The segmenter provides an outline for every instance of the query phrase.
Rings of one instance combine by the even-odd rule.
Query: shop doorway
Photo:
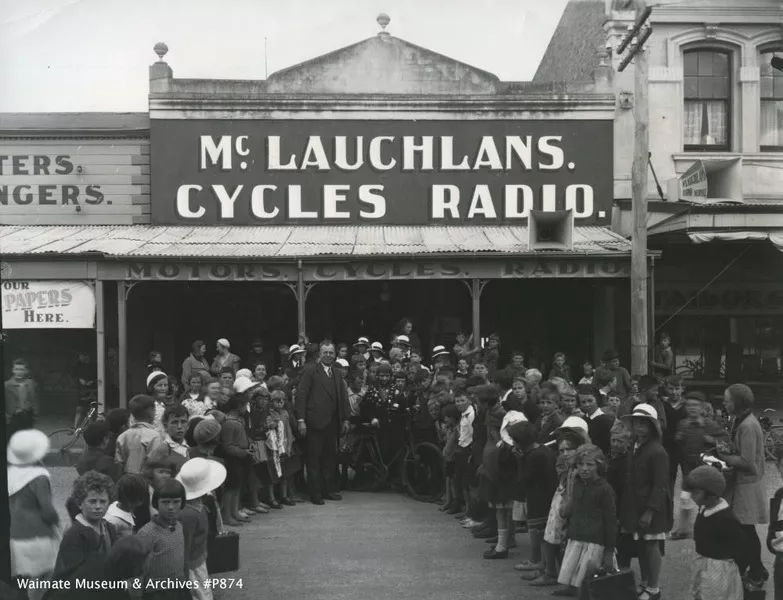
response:
[[[581,363],[588,358],[593,359],[593,286],[597,284],[591,280],[572,279],[568,280],[493,280],[487,284],[481,298],[481,334],[484,339],[491,333],[499,334],[501,341],[500,365],[508,364],[512,351],[519,350],[526,354],[526,366],[542,369],[545,378],[555,352],[565,352],[573,373],[581,372]]]
[[[152,349],[162,351],[167,374],[180,378],[182,361],[190,354],[192,342],[202,340],[207,344],[207,360],[214,358],[217,339],[226,338],[231,344],[231,350],[245,362],[255,337],[264,338],[266,360],[269,373],[277,366],[277,345],[282,344],[291,345],[297,341],[297,306],[293,292],[284,284],[246,282],[236,283],[200,282],[144,282],[134,287],[129,295],[128,308],[128,352],[129,390],[130,394],[143,392],[147,371],[146,362],[149,353]]]
[[[395,325],[403,318],[410,318],[414,324],[414,332],[418,335],[426,360],[434,344],[452,345],[457,331],[462,328],[470,331],[472,327],[471,312],[471,299],[467,288],[462,282],[453,280],[434,280],[429,281],[341,282],[319,283],[310,292],[306,303],[307,333],[313,341],[328,338],[338,342],[352,343],[360,336],[366,336],[372,341],[380,341],[388,351]]]

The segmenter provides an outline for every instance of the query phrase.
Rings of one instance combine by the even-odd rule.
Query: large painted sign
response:
[[[440,121],[174,120],[154,120],[151,124],[152,222],[156,224],[357,224],[494,224],[525,221],[530,210],[573,209],[577,224],[609,223],[613,185],[613,148],[612,121],[512,121],[456,120]]]
[[[115,225],[149,222],[149,159],[147,142],[140,140],[36,140],[0,140],[0,224]]]
[[[2,329],[90,329],[95,327],[95,297],[94,290],[87,282],[50,280],[52,281],[4,281],[0,287],[2,294]]]
[[[621,278],[630,276],[630,263],[626,258],[523,258],[503,260],[479,260],[362,261],[326,263],[305,263],[302,267],[303,279],[310,282],[352,281],[468,279],[473,278],[502,279],[533,278]],[[298,279],[296,265],[221,262],[215,263],[198,263],[176,262],[158,263],[139,263],[100,265],[99,276],[104,279],[120,279],[150,281],[227,281],[294,282]]]

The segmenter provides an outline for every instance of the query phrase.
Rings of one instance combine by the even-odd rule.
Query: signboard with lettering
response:
[[[708,190],[708,184],[707,175],[704,163],[700,160],[696,160],[690,168],[680,176],[680,184],[681,188],[680,199],[696,203],[705,203],[707,198]]]
[[[783,314],[783,287],[765,282],[746,282],[716,283],[705,288],[706,283],[665,282],[656,285],[655,311],[660,314],[716,315],[721,314],[750,315],[776,315]]]
[[[35,139],[0,142],[0,224],[46,224],[69,225],[97,224],[116,225],[149,222],[149,150],[147,141],[89,140],[63,141]]]
[[[630,273],[630,261],[622,258],[581,258],[577,259],[557,258],[520,258],[503,260],[476,260],[366,261],[302,264],[303,279],[308,282],[355,281],[466,279],[473,278],[500,279],[531,278],[617,278],[628,277]],[[144,281],[222,281],[297,282],[297,268],[293,265],[246,263],[200,263],[173,262],[169,263],[154,263],[106,264],[99,265],[99,277],[103,279],[122,279]]]
[[[95,297],[94,290],[87,282],[73,281],[20,281],[4,281],[0,287],[2,291],[2,325],[4,329],[90,329],[95,327]]]
[[[613,196],[613,124],[609,121],[512,121],[456,120],[438,121],[266,120],[151,120],[152,224],[372,224],[495,224],[525,221],[530,210],[573,210],[577,224],[609,223]]]

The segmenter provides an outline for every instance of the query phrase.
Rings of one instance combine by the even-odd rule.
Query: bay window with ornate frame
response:
[[[721,48],[701,47],[685,50],[683,54],[684,76],[684,150],[689,151],[727,151],[731,150],[732,106],[733,78],[732,73],[732,51]]]
[[[759,55],[760,77],[760,151],[783,152],[783,73],[772,67],[771,62],[773,57],[783,58],[783,46],[777,46],[773,48],[762,50]]]

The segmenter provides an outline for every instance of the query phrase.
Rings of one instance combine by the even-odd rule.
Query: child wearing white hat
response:
[[[54,569],[60,540],[57,531],[59,520],[58,514],[53,505],[49,471],[39,463],[49,450],[49,438],[41,431],[29,429],[16,432],[10,439],[7,449],[9,503],[10,507],[10,544],[12,576],[23,578],[37,578],[45,576]]]
[[[191,542],[186,549],[186,557],[189,579],[193,582],[192,597],[196,600],[207,600],[212,598],[212,590],[202,584],[210,577],[207,570],[207,543],[209,535],[209,526],[208,509],[204,502],[205,497],[223,484],[226,478],[226,468],[221,464],[212,460],[201,458],[193,458],[184,464],[176,478],[185,488],[186,502],[177,519],[182,523],[186,538]]]

